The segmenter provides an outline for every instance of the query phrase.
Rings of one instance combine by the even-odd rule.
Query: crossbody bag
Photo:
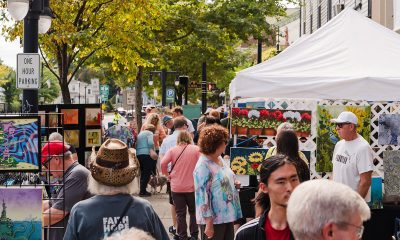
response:
[[[189,144],[187,145],[186,145],[184,149],[182,151],[177,158],[175,162],[176,163],[171,166],[171,170],[169,172],[170,175],[173,169],[177,163],[177,162],[185,150]]]

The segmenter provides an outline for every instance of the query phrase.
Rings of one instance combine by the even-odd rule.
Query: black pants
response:
[[[203,240],[211,239],[214,240],[230,240],[234,239],[234,231],[233,222],[229,222],[231,223],[215,224],[214,225],[214,236],[211,238],[209,238],[205,235],[204,230],[205,232],[205,225],[200,225],[200,239]]]
[[[195,196],[194,192],[186,192],[180,193],[176,192],[172,192],[172,196],[176,211],[177,219],[177,231],[179,238],[184,240],[188,239],[187,231],[186,214],[188,210],[190,217],[190,221],[189,228],[191,236],[197,238],[198,236],[198,227],[196,223]]]
[[[137,157],[139,161],[140,165],[140,169],[141,173],[140,178],[140,193],[145,193],[146,191],[147,185],[149,181],[151,174],[155,174],[154,170],[156,165],[156,161],[151,158],[150,155],[138,155]]]

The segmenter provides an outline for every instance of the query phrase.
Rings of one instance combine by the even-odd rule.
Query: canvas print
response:
[[[70,125],[74,124],[78,124],[78,109],[61,109],[61,113],[63,113],[64,119],[63,124]]]
[[[20,188],[13,188],[10,187],[6,188],[0,188],[0,199],[2,206],[2,212],[0,222],[0,239],[5,239],[9,240],[16,239],[25,240],[23,239],[36,240],[41,240],[42,234],[42,188],[32,188],[28,187]]]
[[[383,207],[382,202],[383,187],[382,182],[382,178],[379,176],[373,176],[371,182],[371,199],[368,203],[369,206],[373,209],[380,209]]]
[[[245,135],[251,135],[276,136],[276,130],[281,123],[285,122],[289,122],[293,124],[296,134],[300,137],[309,137],[311,134],[311,111],[289,110],[269,110],[265,109],[241,108],[232,108],[232,124],[231,128],[232,134]]]
[[[259,173],[262,161],[264,160],[268,149],[260,148],[231,148],[231,168],[234,173],[240,175],[259,175]]]
[[[49,126],[50,128],[54,128],[58,126],[58,114],[54,112],[50,112],[49,115]]]
[[[400,202],[400,150],[395,150],[397,151],[388,151],[384,152],[384,165],[383,163],[384,171],[385,182],[384,187],[385,191],[384,200],[388,202]]]
[[[87,130],[86,131],[86,147],[96,146],[100,146],[101,144],[101,129],[89,129]]]
[[[40,116],[40,120],[42,121],[40,121],[41,127],[45,127],[46,125],[46,120],[45,111],[38,111],[38,115]]]
[[[317,159],[315,168],[317,172],[332,172],[332,165],[331,161],[335,145],[340,139],[336,130],[336,125],[330,122],[330,119],[337,118],[340,113],[344,111],[350,111],[354,113],[358,118],[358,126],[357,131],[368,143],[370,140],[370,124],[371,110],[370,106],[317,106]]]
[[[94,126],[101,125],[101,113],[100,108],[86,108],[85,111],[85,125],[87,126],[91,126],[96,125]]]
[[[27,117],[0,117],[0,171],[39,171],[41,166],[39,156],[40,145],[39,140],[39,129],[40,127],[39,118]]]
[[[64,140],[69,144],[73,145],[75,148],[79,148],[79,130],[64,130]]]
[[[379,127],[378,144],[383,145],[399,145],[400,139],[400,114],[384,114],[379,116]]]

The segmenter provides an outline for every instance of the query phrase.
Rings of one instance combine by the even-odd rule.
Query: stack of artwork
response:
[[[41,165],[39,160],[40,142],[40,134],[39,129],[40,125],[39,117],[30,117],[18,116],[12,117],[2,116],[0,119],[0,171],[40,171]]]
[[[241,108],[232,108],[232,134],[245,135],[254,135],[275,136],[277,127],[284,122],[288,122],[292,123],[298,136],[301,137],[309,137],[311,133],[311,111],[285,110],[271,110],[263,109]]]
[[[357,131],[368,143],[370,139],[370,122],[371,110],[370,106],[317,106],[317,160],[315,168],[317,172],[332,172],[332,165],[331,161],[335,145],[340,139],[336,130],[336,125],[330,122],[331,119],[337,118],[340,113],[344,111],[350,111],[354,113],[358,118],[358,124]]]

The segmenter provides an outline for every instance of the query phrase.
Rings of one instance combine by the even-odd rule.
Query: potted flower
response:
[[[239,119],[236,126],[237,126],[237,134],[241,135],[245,135],[247,134],[248,120],[248,113],[249,113],[248,109],[243,108],[245,109],[240,109],[239,114]]]
[[[262,122],[260,118],[260,112],[257,110],[253,109],[248,112],[248,117],[249,121],[248,122],[249,134],[252,135],[261,135],[262,133],[263,125],[262,127]]]
[[[236,134],[237,133],[237,129],[238,123],[240,119],[239,116],[240,118],[239,112],[240,114],[240,108],[232,108],[231,126],[231,132],[232,134]]]
[[[305,112],[301,114],[301,120],[296,124],[295,128],[296,132],[299,137],[306,137],[310,136],[311,128],[311,115],[307,112]]]

